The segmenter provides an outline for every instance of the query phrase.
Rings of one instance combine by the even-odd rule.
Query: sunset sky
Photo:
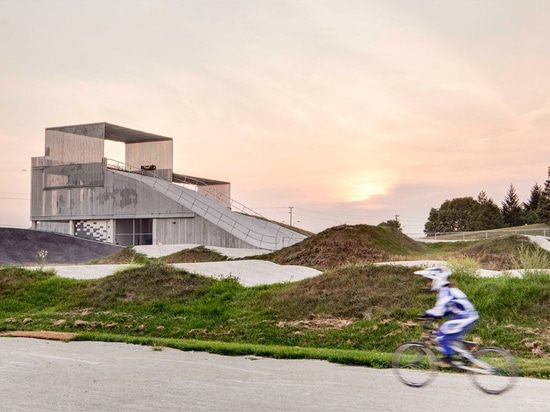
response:
[[[432,207],[439,208],[445,200],[467,196],[476,197],[482,189],[500,206],[512,183],[522,201],[527,201],[533,184],[544,184],[550,163],[550,1],[488,0],[172,0],[66,0],[0,0],[0,161],[1,226],[30,226],[30,158],[44,155],[44,128],[102,121],[174,138],[175,172],[231,182],[233,199],[269,218],[289,223],[290,212],[295,225],[316,232],[341,224],[375,224],[398,217],[406,233],[420,235]],[[115,146],[107,155],[119,155]]]

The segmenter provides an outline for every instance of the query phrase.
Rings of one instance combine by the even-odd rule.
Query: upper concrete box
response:
[[[57,127],[47,128],[45,142],[45,156],[52,164],[91,163],[102,163],[105,156],[105,139],[125,143],[125,163],[139,169],[142,166],[155,165],[157,171],[156,175],[170,181],[173,175],[173,138],[160,136],[103,122],[97,123]]]

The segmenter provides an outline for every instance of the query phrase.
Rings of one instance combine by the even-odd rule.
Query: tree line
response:
[[[445,201],[438,209],[434,208],[430,210],[429,217],[424,229],[425,234],[434,233],[489,230],[507,227],[511,227],[539,223],[550,224],[550,167],[548,177],[543,188],[536,182],[531,189],[529,200],[525,202],[521,202],[512,183],[500,207],[482,190],[476,200],[472,197],[463,197]]]

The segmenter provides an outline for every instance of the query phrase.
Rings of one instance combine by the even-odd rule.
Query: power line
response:
[[[320,211],[296,207],[292,207],[292,213],[299,213],[300,216],[305,216],[310,217],[315,219],[326,220],[332,220],[330,221],[345,219],[354,219],[358,220],[373,219],[388,219],[394,216],[390,214],[380,215],[358,214],[351,214],[341,213],[326,211]],[[270,208],[252,208],[255,210],[261,210],[259,209],[268,210],[268,209],[275,210],[279,210],[281,211],[276,213],[282,213],[289,214],[289,207],[274,207]]]
[[[282,209],[288,209],[288,207],[250,207],[250,209],[255,210],[265,210]]]
[[[312,213],[316,213],[324,215],[330,215],[338,217],[346,217],[362,219],[367,218],[387,218],[388,215],[381,216],[381,215],[358,214],[351,214],[339,213],[324,211],[316,211],[308,209],[296,208],[296,209],[300,211],[304,211]]]

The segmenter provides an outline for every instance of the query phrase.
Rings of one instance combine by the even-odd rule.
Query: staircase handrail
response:
[[[241,213],[261,218],[269,221],[269,219],[238,201],[222,193],[217,193],[217,196],[222,200],[227,202],[232,210],[236,210]],[[105,159],[107,167],[109,167],[108,161],[115,162],[116,166],[111,166],[112,169],[126,171],[134,173],[139,173],[148,176],[165,180],[161,177],[157,175],[155,171],[142,169],[141,167],[136,167],[114,159],[106,158]],[[176,183],[193,185],[194,186],[210,186],[199,179],[192,179],[197,183],[190,183],[185,181],[185,179],[176,178],[172,179]]]
[[[192,200],[187,199],[185,200],[191,204],[191,208],[197,208],[203,212],[202,217],[220,226],[225,227],[228,232],[232,233],[235,231],[240,233],[244,236],[244,240],[249,242],[251,241],[246,239],[253,239],[261,245],[267,244],[272,245],[272,249],[278,249],[285,246],[285,239],[291,244],[302,240],[306,237],[272,222],[256,219],[261,215],[250,216],[243,214],[239,215],[248,222],[249,226],[245,225],[222,211],[227,209],[218,203],[208,198],[204,195],[197,193],[213,204],[211,205],[204,201],[196,198]],[[111,159],[105,159],[105,166],[119,171],[130,173],[141,176],[140,180],[147,184],[144,179],[153,179],[152,184],[148,184],[157,190],[162,189],[165,194],[171,194],[180,204],[187,188],[176,185],[169,181],[158,176],[152,170],[145,170],[127,165],[122,162]],[[175,187],[179,187],[181,191],[179,193],[172,190]],[[116,166],[110,166],[109,161],[115,162]],[[272,232],[265,235],[265,231]],[[282,241],[282,246],[278,244]],[[264,233],[259,229],[263,229]]]

